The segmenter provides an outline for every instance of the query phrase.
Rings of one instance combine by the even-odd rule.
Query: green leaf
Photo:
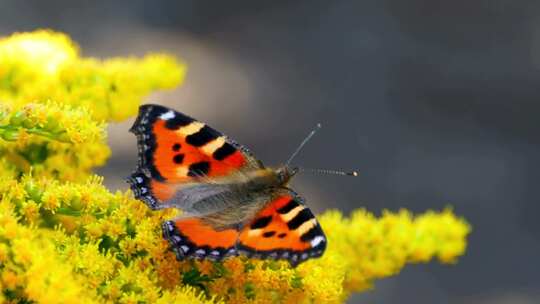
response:
[[[246,298],[251,299],[251,300],[255,298],[256,293],[255,292],[255,287],[253,283],[249,282],[247,282],[244,286],[244,291]]]

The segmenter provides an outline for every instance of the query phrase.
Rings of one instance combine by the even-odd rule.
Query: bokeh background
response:
[[[282,164],[317,121],[324,127],[294,162],[298,165],[312,168],[357,169],[362,173],[356,178],[303,174],[294,179],[294,187],[316,211],[337,207],[346,211],[362,207],[378,214],[384,209],[407,208],[417,212],[451,206],[474,225],[468,251],[455,267],[435,264],[409,266],[398,276],[376,282],[375,290],[351,297],[349,303],[522,303],[540,303],[540,234],[538,182],[540,178],[540,122],[540,2],[533,0],[467,0],[261,1],[133,1],[0,0],[0,35],[40,28],[50,28],[68,33],[80,44],[85,56],[103,57],[133,55],[162,50],[178,55],[188,64],[189,70],[184,87],[152,96],[147,100],[168,105],[210,124],[249,147],[268,165]],[[135,137],[127,131],[133,120],[110,126],[113,155],[106,167],[99,169],[110,189],[127,189],[122,180],[136,165]]]

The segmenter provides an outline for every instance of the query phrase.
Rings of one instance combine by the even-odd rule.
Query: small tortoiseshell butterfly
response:
[[[139,153],[138,167],[128,180],[135,197],[146,203],[151,209],[178,208],[183,211],[182,217],[164,222],[162,226],[164,238],[168,240],[178,259],[183,259],[187,257],[220,260],[225,257],[241,254],[256,258],[287,259],[293,267],[310,258],[319,257],[325,252],[327,240],[315,216],[304,204],[304,200],[287,186],[290,179],[298,170],[287,165],[276,169],[267,168],[244,147],[205,124],[183,114],[159,105],[142,105],[139,110],[138,116],[130,131],[137,136]]]

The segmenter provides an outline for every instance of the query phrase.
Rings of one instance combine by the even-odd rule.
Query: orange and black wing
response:
[[[218,230],[213,227],[200,218],[185,218],[175,220],[165,221],[162,226],[163,234],[164,238],[168,240],[178,259],[181,260],[187,257],[202,259],[207,258],[213,260],[220,260],[225,257],[237,255],[236,247],[236,243],[238,236],[238,230],[234,228],[230,228]]]
[[[218,229],[203,218],[183,218],[164,222],[163,227],[164,238],[168,240],[178,259],[191,258],[219,260],[225,257],[241,254],[252,258],[269,259],[281,259],[288,260],[293,267],[311,258],[319,257],[325,252],[327,240],[320,226],[313,214],[303,203],[302,199],[292,192],[283,191],[264,206],[251,221],[245,225],[236,225],[224,228]]]
[[[130,131],[137,135],[139,156],[138,166],[128,180],[135,197],[142,200],[152,209],[159,209],[161,203],[173,197],[177,188],[176,184],[196,181],[202,177],[216,177],[225,176],[239,170],[263,168],[262,163],[254,158],[247,148],[238,144],[209,126],[177,111],[158,105],[144,105],[139,108],[138,116]]]
[[[278,195],[262,209],[250,223],[244,226],[240,233],[238,243],[236,247],[238,253],[257,258],[286,259],[294,266],[310,258],[319,257],[325,252],[327,240],[320,225],[311,211],[304,204],[302,199],[292,192],[284,192]]]

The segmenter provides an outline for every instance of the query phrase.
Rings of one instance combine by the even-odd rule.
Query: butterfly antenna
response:
[[[317,123],[317,124],[313,130],[309,133],[297,148],[294,152],[289,158],[285,164],[286,167],[288,167],[291,162],[294,158],[300,151],[303,147],[315,134],[322,126],[321,123]]]
[[[353,176],[355,177],[359,175],[358,171],[355,171],[347,172],[335,170],[323,169],[311,169],[299,168],[299,172],[304,172],[322,174],[340,175],[347,176]]]

